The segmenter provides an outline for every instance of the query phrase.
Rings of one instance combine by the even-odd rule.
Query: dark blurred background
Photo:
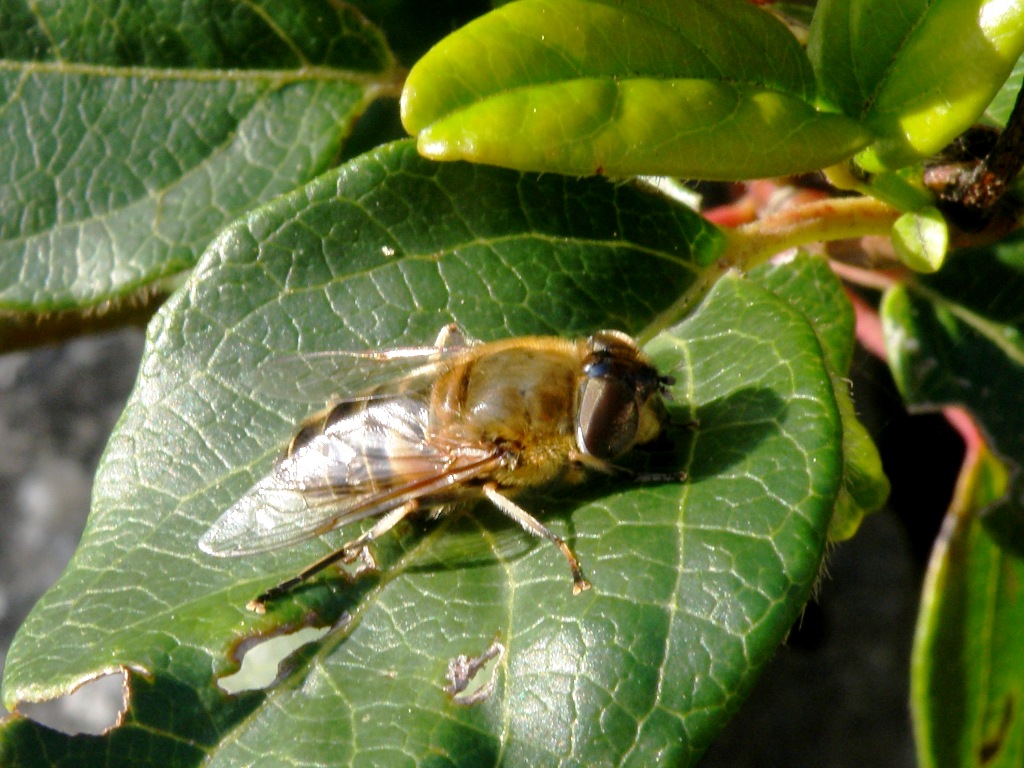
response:
[[[134,383],[143,346],[143,332],[135,327],[82,338],[65,343],[0,355],[0,581],[0,668],[16,631],[38,598],[60,575],[77,546],[89,509],[92,478],[104,447]],[[113,679],[40,715],[65,730],[91,732],[108,724],[110,711],[120,706],[119,681]]]

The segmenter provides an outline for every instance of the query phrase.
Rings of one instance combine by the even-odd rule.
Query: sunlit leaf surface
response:
[[[354,580],[328,573],[259,616],[244,609],[246,600],[337,545],[350,530],[269,554],[228,560],[204,556],[195,543],[218,515],[267,469],[309,406],[255,395],[245,376],[271,354],[430,342],[440,325],[454,320],[484,340],[531,333],[583,334],[608,326],[636,334],[669,316],[719,246],[719,233],[689,211],[627,186],[424,161],[405,143],[362,157],[227,230],[152,324],[139,382],[103,460],[87,532],[70,568],[25,623],[7,659],[4,704],[53,696],[100,668],[130,667],[132,702],[126,722],[103,737],[67,738],[16,718],[0,729],[0,758],[5,766],[44,766],[54,754],[100,766],[379,765],[692,765],[736,706],[797,616],[816,576],[843,470],[840,418],[818,336],[803,314],[752,280],[726,276],[682,323],[660,332],[648,346],[658,365],[675,376],[672,428],[665,443],[632,457],[652,469],[687,471],[689,480],[636,486],[612,478],[522,501],[574,546],[594,588],[576,597],[560,553],[484,506],[435,521],[413,521],[381,539],[375,552],[381,569]],[[303,625],[335,627],[300,652],[285,679],[269,689],[228,697],[215,680],[237,669],[236,645],[248,637]],[[452,661],[484,654],[498,643],[504,648],[487,694],[468,706],[447,692]]]
[[[807,49],[821,86],[821,97],[853,118],[863,121],[879,139],[859,158],[872,172],[902,166],[937,152],[976,121],[1004,83],[1024,48],[1024,2],[1017,0],[907,0],[823,0],[817,4]]]
[[[407,80],[402,99],[403,122],[425,156],[442,160],[462,159],[519,169],[583,175],[625,176],[650,174],[709,179],[744,179],[813,170],[846,158],[867,144],[871,135],[855,121],[816,109],[813,71],[799,43],[777,19],[741,0],[708,3],[691,0],[664,3],[587,0],[526,0],[506,5],[448,36],[415,64]]]
[[[77,1],[29,6],[14,0],[0,1],[0,131],[0,310],[38,313],[87,306],[126,295],[192,266],[218,230],[245,211],[312,178],[331,164],[355,119],[380,89],[394,86],[396,68],[380,33],[349,6],[310,0],[281,4],[165,2],[97,4]]]

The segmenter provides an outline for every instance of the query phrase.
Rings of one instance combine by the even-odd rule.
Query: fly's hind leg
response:
[[[578,560],[566,542],[561,538],[557,536],[525,510],[500,493],[495,483],[486,483],[482,489],[484,496],[502,512],[517,523],[528,532],[538,537],[547,539],[558,547],[569,563],[573,580],[573,594],[576,595],[590,588],[591,584],[584,577]]]
[[[419,508],[419,501],[412,499],[386,513],[369,529],[355,539],[345,544],[339,549],[308,566],[295,576],[280,583],[262,593],[247,604],[247,608],[258,613],[265,613],[266,603],[283,595],[326,568],[340,561],[352,562],[358,558],[362,558],[369,568],[375,568],[376,564],[368,548],[370,543],[388,531],[404,518]]]

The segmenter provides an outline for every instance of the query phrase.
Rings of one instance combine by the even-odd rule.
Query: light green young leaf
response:
[[[942,214],[936,208],[932,207],[902,214],[893,226],[892,241],[895,250],[902,262],[915,271],[923,273],[932,273],[938,271],[946,257],[949,235],[947,222]]]
[[[823,101],[871,128],[878,140],[857,159],[868,171],[877,172],[900,167],[937,152],[976,121],[1001,87],[1024,48],[1024,1],[1016,0],[822,0],[817,4],[807,49],[815,70]]]
[[[447,37],[418,62],[409,75],[402,98],[403,122],[425,156],[443,160],[463,159],[513,168],[581,175],[676,175],[693,178],[740,179],[812,170],[848,157],[871,137],[853,120],[815,110],[813,74],[801,47],[780,21],[740,0],[612,3],[601,0],[523,0],[500,8]]]

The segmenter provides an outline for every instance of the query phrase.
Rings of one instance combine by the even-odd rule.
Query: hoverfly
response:
[[[619,331],[600,331],[585,339],[571,340],[543,336],[514,338],[484,343],[469,339],[455,324],[443,328],[434,345],[376,351],[323,353],[334,363],[353,369],[367,388],[356,397],[336,400],[301,424],[283,456],[264,477],[222,515],[199,540],[200,549],[215,556],[241,556],[290,545],[368,517],[380,517],[370,528],[332,553],[258,596],[248,607],[256,610],[335,562],[361,560],[374,565],[368,545],[413,512],[426,509],[436,517],[461,504],[484,498],[530,533],[556,544],[570,565],[575,595],[591,587],[569,545],[511,499],[520,491],[561,482],[579,483],[591,472],[619,472],[612,460],[659,435],[667,417],[662,397],[673,380],[659,373],[631,338]],[[309,371],[324,366],[305,359]]]

